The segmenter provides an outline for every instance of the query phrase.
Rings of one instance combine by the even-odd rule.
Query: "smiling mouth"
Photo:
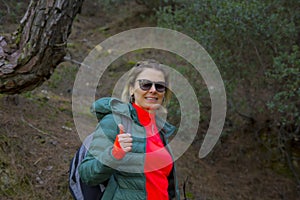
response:
[[[153,100],[157,101],[159,99],[155,97],[145,97],[146,100],[154,101]]]

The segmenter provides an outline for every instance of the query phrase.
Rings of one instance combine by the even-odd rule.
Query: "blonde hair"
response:
[[[166,90],[164,95],[164,99],[162,104],[165,108],[166,107],[170,100],[171,96],[170,84],[169,80],[169,76],[167,72],[163,69],[168,66],[161,64],[155,60],[151,59],[151,60],[140,61],[136,63],[133,67],[129,72],[127,79],[127,81],[124,87],[121,98],[123,102],[130,102],[131,96],[130,91],[130,87],[134,87],[134,84],[138,75],[144,70],[150,68],[150,69],[154,69],[162,72],[164,76],[166,84]]]

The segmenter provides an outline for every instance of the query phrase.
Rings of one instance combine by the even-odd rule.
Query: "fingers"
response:
[[[120,130],[119,134],[117,135],[117,139],[122,149],[126,152],[127,152],[131,151],[132,147],[132,139],[131,134],[127,133],[124,133],[125,129],[123,125],[122,124],[118,124],[118,126]]]
[[[125,131],[124,132],[125,129],[123,125],[122,124],[118,124],[119,130],[120,128],[119,134],[123,134]]]
[[[132,143],[133,139],[132,140],[131,134],[127,133],[122,133],[124,134],[120,134],[116,137],[118,137],[118,141],[122,149],[126,152],[127,152],[131,151],[132,147]]]
[[[123,148],[124,152],[126,152],[126,153],[131,151],[132,149],[131,145],[130,147],[127,147]]]

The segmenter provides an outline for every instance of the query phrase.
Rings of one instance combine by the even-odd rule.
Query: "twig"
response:
[[[256,54],[259,62],[262,67],[263,69],[264,67],[264,65],[262,59],[256,46],[253,40],[250,40],[251,44],[252,43]]]
[[[41,157],[37,159],[34,163],[34,165],[38,165],[36,164],[39,163],[43,158],[41,158]]]
[[[11,14],[9,5],[5,2],[7,1],[2,0],[2,1],[5,5],[6,6],[8,15],[10,15]]]
[[[285,131],[283,127],[280,127],[279,132],[277,135],[277,142],[278,140],[277,147],[278,149],[281,153],[281,158],[285,158],[287,162],[288,167],[292,173],[295,178],[298,185],[300,186],[300,179],[297,172],[296,171],[293,164],[292,159],[287,150],[285,149],[287,138],[283,135],[288,133],[282,133]],[[270,152],[274,151],[260,139],[259,134],[260,131],[264,129],[262,128],[255,132],[256,139],[258,140],[259,144],[260,143]]]
[[[247,119],[252,123],[256,122],[256,120],[252,117],[246,114],[242,113],[236,109],[235,105],[234,105],[232,100],[229,98],[228,97],[228,102],[231,107],[232,107],[233,111],[234,111],[239,115],[242,117]]]
[[[71,57],[66,56],[65,55],[64,60],[67,61],[80,65],[82,65],[82,62],[72,59]]]
[[[55,139],[58,139],[56,137],[45,132],[39,129],[30,123],[25,120],[22,114],[21,119],[21,120],[29,126],[34,129],[40,133],[43,133],[41,134],[46,135]]]
[[[184,182],[183,186],[184,200],[188,200],[186,194],[186,185],[188,180],[188,176],[187,176]]]
[[[259,134],[260,136],[260,132],[264,129],[262,128],[261,128],[255,132],[255,136],[258,142],[262,145],[270,152],[272,152],[272,149],[266,144],[265,143],[260,137]]]
[[[294,166],[292,162],[292,160],[288,152],[281,146],[285,146],[286,140],[286,138],[284,137],[282,132],[285,131],[282,126],[279,131],[278,141],[279,145],[278,143],[279,148],[284,156],[287,160],[287,163],[289,168],[293,174],[295,178],[298,185],[300,185],[300,179],[297,173],[294,168]]]

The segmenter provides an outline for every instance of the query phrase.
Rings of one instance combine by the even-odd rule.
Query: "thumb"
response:
[[[124,129],[125,129],[123,125],[122,124],[118,124],[118,126],[120,130],[119,134],[123,134],[124,133]]]

